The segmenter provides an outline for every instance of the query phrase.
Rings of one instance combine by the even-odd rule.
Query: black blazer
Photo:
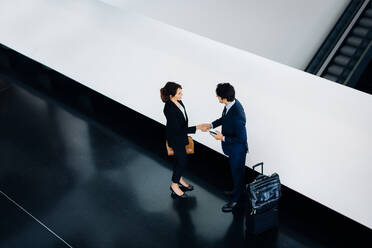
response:
[[[212,123],[214,129],[222,124],[222,133],[225,137],[225,142],[222,142],[222,148],[225,154],[229,155],[233,152],[238,150],[243,149],[248,153],[248,148],[246,128],[245,129],[246,122],[246,118],[245,113],[243,107],[239,101],[235,98],[235,103],[229,110],[225,116],[220,118],[216,120]]]
[[[184,109],[186,117],[186,120],[182,112],[172,100],[168,100],[165,104],[163,111],[165,116],[167,120],[166,127],[166,138],[170,147],[183,146],[187,145],[188,141],[187,134],[196,132],[196,126],[188,127],[188,119],[187,115],[186,110],[182,102],[183,101],[178,101]]]

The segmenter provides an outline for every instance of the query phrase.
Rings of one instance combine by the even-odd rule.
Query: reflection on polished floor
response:
[[[224,174],[228,173],[227,160],[222,156],[199,145],[199,154],[192,155],[186,178],[196,188],[187,200],[175,200],[170,197],[169,189],[172,160],[166,157],[163,145],[163,127],[129,110],[120,123],[115,123],[116,128],[111,128],[109,114],[105,118],[108,122],[96,121],[93,114],[87,115],[34,89],[27,87],[27,83],[8,78],[12,86],[0,93],[0,216],[0,247],[79,247],[83,248],[114,247],[330,247],[338,247],[349,242],[354,243],[354,238],[343,233],[344,227],[336,227],[344,221],[334,222],[340,216],[326,213],[318,207],[300,203],[302,199],[288,191],[283,197],[280,208],[280,228],[257,236],[245,234],[244,208],[233,213],[221,213],[221,206],[228,200],[220,193],[232,183],[224,179]],[[363,230],[361,235],[368,235],[370,230]],[[329,228],[337,229],[336,235]]]

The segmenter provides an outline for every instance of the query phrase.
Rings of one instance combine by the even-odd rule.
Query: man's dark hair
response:
[[[226,100],[230,102],[233,101],[235,98],[235,91],[233,86],[229,83],[220,83],[217,85],[216,92],[217,96],[221,97],[223,99],[228,99]]]

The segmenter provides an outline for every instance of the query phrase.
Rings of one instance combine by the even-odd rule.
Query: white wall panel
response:
[[[152,18],[197,34],[253,53],[290,66],[304,70],[348,4],[351,0],[227,0],[99,0],[110,5],[132,10]]]

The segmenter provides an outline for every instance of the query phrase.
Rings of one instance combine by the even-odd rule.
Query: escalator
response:
[[[361,90],[368,93],[372,94],[372,86],[368,76],[366,70],[371,70],[372,46],[372,1],[368,0],[361,1],[359,0],[353,0],[349,5],[326,40],[321,47],[307,68],[306,71],[338,83]]]

